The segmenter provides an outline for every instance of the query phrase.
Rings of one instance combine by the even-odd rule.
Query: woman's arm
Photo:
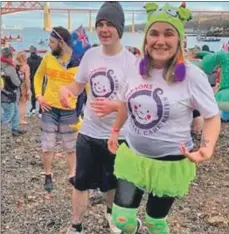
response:
[[[217,115],[213,117],[208,119],[204,119],[204,123],[202,136],[201,143],[200,147],[204,147],[207,148],[213,153],[217,140],[219,136],[221,127],[221,122],[220,117],[221,116]]]
[[[29,93],[30,89],[30,69],[28,65],[26,64],[24,67],[25,77],[25,81],[26,93]]]
[[[195,152],[189,152],[183,143],[181,144],[180,149],[183,154],[191,161],[197,164],[203,161],[209,160],[212,157],[217,140],[219,136],[221,123],[220,116],[216,115],[212,117],[207,119],[204,119],[204,124],[201,142],[199,150]]]

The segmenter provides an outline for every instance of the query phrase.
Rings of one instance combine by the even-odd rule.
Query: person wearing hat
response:
[[[148,193],[145,218],[149,234],[170,234],[166,218],[175,198],[185,196],[188,192],[190,184],[195,178],[196,169],[195,165],[211,158],[220,130],[220,123],[219,110],[212,89],[204,72],[195,65],[184,60],[183,53],[184,23],[191,18],[191,13],[184,4],[177,8],[166,3],[162,8],[155,3],[147,3],[145,7],[148,18],[146,24],[143,48],[144,58],[138,62],[136,68],[131,71],[132,75],[128,76],[115,122],[113,124],[108,144],[110,151],[116,154],[115,167],[114,172],[118,181],[112,212],[113,223],[126,234],[138,233],[141,227],[141,222],[137,217],[137,211],[145,191]],[[197,151],[193,152],[193,142],[191,134],[192,113],[194,109],[199,110],[204,119],[203,135],[200,147]],[[119,146],[118,141],[120,130],[126,121],[126,142]]]
[[[30,46],[29,51],[30,51],[30,55],[27,59],[27,64],[28,64],[30,69],[30,73],[31,95],[31,109],[30,111],[31,115],[35,114],[36,112],[36,100],[34,86],[34,77],[37,70],[42,60],[42,57],[37,54],[37,50],[36,47],[32,46]],[[39,110],[39,114],[41,114],[41,107]]]
[[[19,90],[21,83],[21,81],[17,73],[12,59],[13,55],[13,51],[9,48],[5,48],[0,52],[2,52],[1,61],[1,78],[4,84],[4,87],[2,87],[1,92],[1,106],[3,111],[1,121],[2,124],[6,124],[10,122],[11,123],[11,127],[12,135],[14,136],[18,136],[22,134],[26,133],[26,131],[20,128],[20,124],[19,105],[18,107],[19,102],[20,90]]]
[[[92,48],[86,52],[80,64],[78,73],[75,78],[75,82],[60,89],[60,99],[63,106],[68,106],[68,96],[78,96],[84,88],[85,84],[89,83],[89,92],[82,125],[77,140],[77,163],[76,174],[72,181],[74,188],[72,200],[73,202],[73,212],[72,225],[67,234],[84,233],[82,225],[84,215],[87,209],[88,201],[88,190],[98,188],[107,195],[107,208],[105,212],[105,216],[109,224],[111,232],[117,234],[121,232],[112,222],[111,212],[114,194],[117,180],[113,174],[113,170],[115,155],[111,154],[107,147],[107,140],[109,136],[111,125],[115,118],[115,112],[117,109],[117,100],[119,100],[119,94],[124,84],[129,71],[134,66],[136,59],[121,43],[125,22],[123,9],[119,2],[105,2],[102,5],[96,17],[95,27],[97,35],[100,41],[100,45]],[[124,139],[124,133],[122,129],[119,139],[121,143]]]
[[[41,137],[41,142],[45,175],[45,180],[44,187],[47,192],[47,197],[49,200],[53,186],[51,171],[52,163],[56,145],[57,136],[59,136],[63,144],[64,152],[66,153],[66,157],[69,174],[69,178],[75,175],[75,142],[77,135],[77,131],[69,126],[76,122],[77,118],[76,108],[77,100],[75,97],[70,100],[70,105],[66,108],[62,106],[59,100],[59,90],[61,86],[69,84],[74,80],[75,73],[78,72],[79,59],[72,49],[71,36],[67,29],[60,27],[54,27],[50,35],[49,42],[49,46],[51,50],[51,53],[47,53],[43,58],[35,74],[34,81],[34,87],[36,98],[38,101],[42,110],[41,125],[42,130]],[[44,91],[43,86],[43,79],[45,75],[47,82]]]

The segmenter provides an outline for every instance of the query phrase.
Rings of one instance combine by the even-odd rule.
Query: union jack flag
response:
[[[71,35],[72,39],[72,43],[74,52],[78,55],[82,55],[87,49],[91,47],[88,37],[85,30],[83,26],[81,24],[81,26],[77,28],[77,29],[73,31]]]

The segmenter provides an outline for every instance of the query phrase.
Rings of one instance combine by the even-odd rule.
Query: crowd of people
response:
[[[1,120],[2,124],[10,124],[13,137],[14,136],[18,136],[27,132],[25,130],[22,126],[28,124],[26,120],[26,114],[27,104],[31,97],[32,108],[31,113],[35,113],[35,106],[36,101],[34,96],[33,79],[40,62],[42,58],[36,54],[36,48],[31,45],[30,51],[30,55],[27,59],[26,53],[23,51],[16,53],[10,48],[7,47],[2,49],[1,64],[1,108],[2,106],[1,115]]]
[[[1,88],[2,125],[9,124],[13,137],[27,133],[21,126],[28,124],[26,117],[26,103],[31,100],[30,116],[36,113],[36,101],[40,105],[39,114],[41,125],[41,143],[43,164],[45,173],[44,188],[50,198],[53,189],[52,162],[57,143],[57,135],[61,139],[66,156],[69,181],[73,186],[72,201],[72,224],[66,234],[84,234],[83,219],[88,207],[89,191],[97,189],[106,194],[106,208],[104,214],[112,233],[134,234],[139,232],[143,223],[136,215],[144,193],[148,194],[145,217],[148,234],[170,234],[167,216],[175,200],[188,194],[190,186],[196,175],[196,165],[211,158],[220,132],[221,120],[219,106],[214,93],[219,91],[219,87],[227,89],[229,85],[220,86],[217,79],[218,69],[222,69],[219,64],[208,72],[204,70],[204,55],[199,52],[210,52],[208,47],[187,49],[184,27],[185,23],[191,19],[191,11],[183,4],[176,8],[166,3],[162,8],[155,3],[147,3],[145,7],[147,18],[142,51],[123,46],[121,40],[124,32],[125,18],[123,8],[119,2],[105,2],[98,11],[95,24],[96,33],[101,45],[94,45],[83,54],[78,55],[71,47],[71,34],[64,27],[54,27],[50,33],[49,44],[51,51],[42,58],[37,55],[36,47],[30,46],[30,55],[27,59],[24,52],[17,53],[14,60],[11,48],[3,48],[1,60],[2,65],[1,74],[3,81]],[[195,131],[202,134],[200,148],[195,152],[191,132],[193,123]],[[77,128],[71,127],[83,119],[81,124]]]

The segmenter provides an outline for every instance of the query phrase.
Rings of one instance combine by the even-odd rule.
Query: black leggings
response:
[[[144,193],[141,189],[137,188],[134,184],[121,179],[118,179],[118,181],[115,198],[114,203],[119,206],[121,207],[128,208],[138,208],[142,199],[142,197]],[[146,207],[146,213],[151,217],[156,219],[165,218],[168,214],[171,207],[175,200],[175,198],[173,197],[159,197],[152,195],[154,194],[149,194]]]

